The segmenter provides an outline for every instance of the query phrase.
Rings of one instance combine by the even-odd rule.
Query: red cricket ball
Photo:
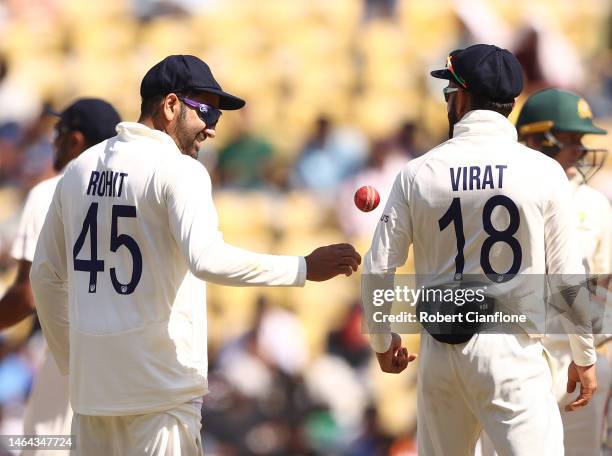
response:
[[[357,190],[354,196],[354,200],[355,204],[361,211],[365,212],[369,212],[373,210],[377,207],[380,202],[380,196],[378,192],[374,187],[370,186],[363,186]]]

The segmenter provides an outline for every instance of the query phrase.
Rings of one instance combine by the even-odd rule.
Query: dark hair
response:
[[[147,98],[143,98],[141,102],[141,115],[140,113],[141,118],[153,116],[157,111],[161,102],[165,97],[165,95],[158,95],[151,97]]]
[[[500,102],[491,100],[481,95],[470,93],[470,108],[473,110],[490,110],[498,113],[504,116],[504,117],[508,117],[512,111],[515,105],[514,101],[510,102]]]
[[[141,102],[141,111],[140,118],[150,117],[156,114],[160,104],[167,94],[163,95],[156,95],[152,97],[147,98],[143,98]],[[187,90],[188,91],[179,91],[173,92],[178,96],[189,97],[193,96],[195,92]],[[184,105],[181,105],[181,115],[184,115],[184,112],[186,109]]]
[[[85,149],[88,149],[92,147],[100,142],[99,140],[88,138],[88,137],[84,135],[85,141]]]

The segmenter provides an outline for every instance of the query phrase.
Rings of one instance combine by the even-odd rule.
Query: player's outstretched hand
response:
[[[402,339],[397,333],[391,333],[392,337],[391,346],[387,352],[383,353],[376,353],[377,359],[382,371],[388,373],[393,373],[397,374],[401,372],[406,368],[408,364],[416,359],[418,355],[413,353],[409,354],[406,348],[402,346]]]
[[[572,403],[565,406],[565,411],[570,412],[587,405],[591,399],[597,388],[596,369],[595,364],[588,366],[578,366],[572,361],[568,368],[568,373],[567,392],[572,393],[575,389],[578,382],[580,383],[580,391],[579,395]]]
[[[326,281],[340,274],[350,275],[357,270],[361,262],[361,258],[358,252],[355,251],[354,247],[348,244],[336,244],[317,248],[309,255],[305,257],[307,268],[307,280],[314,281]]]

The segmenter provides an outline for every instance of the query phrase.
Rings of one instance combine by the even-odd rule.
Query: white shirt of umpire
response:
[[[205,280],[232,285],[303,286],[307,268],[304,258],[257,254],[229,246],[222,239],[212,198],[210,176],[200,163],[181,153],[168,135],[140,124],[124,122],[117,126],[118,135],[87,150],[69,164],[57,187],[37,247],[31,274],[31,280],[41,324],[51,350],[61,370],[70,374],[70,397],[74,412],[86,415],[131,415],[166,410],[204,395],[207,390],[207,364]]]
[[[68,394],[68,376],[61,375],[46,345],[45,352],[28,399],[24,416],[24,435],[66,435],[70,434],[72,414]],[[59,175],[41,182],[31,189],[27,197],[21,217],[17,233],[11,249],[11,256],[17,260],[33,261],[36,244],[56,187],[61,175]]]
[[[503,285],[503,295],[522,292],[522,277],[567,274],[584,276],[585,271],[577,244],[570,201],[571,193],[569,183],[560,165],[554,160],[517,142],[516,130],[506,118],[492,111],[470,111],[454,126],[454,137],[404,166],[396,178],[382,217],[377,226],[370,249],[364,259],[364,274],[391,274],[407,260],[409,246],[413,245],[416,276],[452,284],[455,275],[457,247],[456,231],[453,224],[440,231],[438,221],[448,209],[454,198],[460,197],[461,216],[465,235],[465,262],[462,274],[483,274],[480,256],[482,247],[489,235],[483,228],[483,205],[496,195],[506,195],[519,212],[520,222],[512,236],[520,245],[522,256],[519,276]],[[580,365],[591,365],[595,359],[592,334],[586,334],[568,327],[574,362]],[[496,242],[491,248],[488,256],[493,270],[505,273],[513,262],[514,252],[505,242]],[[370,335],[371,345],[378,352],[385,352],[390,346],[390,325],[387,332]],[[497,205],[491,213],[493,225],[499,229],[510,225],[509,211]],[[373,313],[382,309],[372,304],[372,293],[362,287],[363,304],[368,322],[373,321]],[[528,332],[538,337],[532,329],[542,327],[533,321]],[[491,177],[485,186],[484,176]]]

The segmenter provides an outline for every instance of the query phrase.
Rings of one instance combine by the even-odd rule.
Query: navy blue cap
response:
[[[121,120],[120,116],[111,104],[101,99],[93,98],[81,98],[70,105],[60,113],[51,113],[60,117],[60,123],[64,126],[70,129],[79,131],[84,135],[88,142],[96,144],[116,135],[115,127]]]
[[[445,69],[432,71],[431,75],[437,78],[451,80],[466,91],[483,96],[493,101],[500,102],[511,102],[520,95],[523,88],[523,74],[521,65],[511,52],[493,45],[481,44],[476,44],[465,49],[455,50],[448,56]]]
[[[201,91],[219,95],[220,99],[219,108],[226,110],[236,110],[242,108],[246,103],[243,99],[239,98],[224,91],[214,77],[208,65],[197,57],[190,55],[170,55],[155,65],[147,72],[142,81],[140,89],[140,96],[144,99],[159,95],[165,95],[172,92],[182,92],[190,90]]]

